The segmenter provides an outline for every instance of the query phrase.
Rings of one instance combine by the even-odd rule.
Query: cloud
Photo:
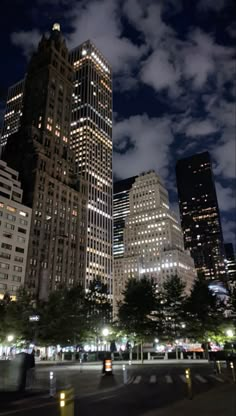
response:
[[[225,212],[232,210],[236,210],[236,201],[235,196],[233,192],[232,188],[222,186],[220,182],[217,181],[215,182],[217,197],[220,210],[220,211]]]
[[[23,53],[27,59],[30,57],[35,50],[40,40],[42,35],[39,30],[35,29],[33,29],[33,30],[29,32],[25,31],[13,32],[11,35],[11,40],[13,44],[22,48],[23,52]]]
[[[198,0],[197,5],[198,9],[204,11],[214,11],[218,12],[222,10],[225,6],[226,4],[225,0]]]
[[[147,60],[143,64],[142,69],[140,75],[141,80],[145,83],[153,87],[157,91],[162,89],[174,87],[179,78],[179,74],[172,63],[169,58],[169,53],[165,51],[160,49],[155,51],[154,53],[149,56]]]
[[[190,123],[189,123],[185,130],[185,135],[192,137],[203,136],[204,136],[216,133],[218,131],[218,127],[212,122],[210,120],[206,120],[194,121],[194,120]]]
[[[234,245],[236,251],[236,244],[235,240],[236,232],[236,227],[235,218],[234,221],[228,219],[224,217],[223,217],[221,222],[222,226],[224,241],[226,243],[232,242]]]
[[[121,178],[132,176],[151,169],[155,169],[157,173],[166,179],[168,172],[168,167],[170,160],[170,146],[174,139],[171,129],[171,121],[167,118],[150,118],[145,114],[132,116],[127,119],[115,122],[113,138],[114,142],[114,152],[113,161],[114,171],[117,176]],[[129,149],[124,153],[119,151],[125,149],[125,142],[129,141]]]
[[[129,38],[122,36],[121,14],[119,14],[119,2],[112,0],[103,0],[101,1],[91,1],[77,6],[71,13],[71,26],[73,30],[68,41],[70,48],[75,47],[87,39],[91,39],[103,53],[111,64],[114,72],[126,71],[140,59],[144,50],[142,46],[136,46]]]
[[[228,101],[214,96],[210,99],[208,96],[207,101],[206,108],[209,114],[221,125],[221,129],[222,133],[217,143],[213,145],[210,149],[213,156],[216,162],[215,175],[221,175],[225,178],[235,178],[236,174],[236,150],[235,133],[236,129],[235,112],[235,103],[232,101]]]

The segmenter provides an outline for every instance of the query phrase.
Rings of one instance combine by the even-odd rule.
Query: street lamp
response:
[[[227,329],[226,331],[226,335],[229,337],[233,337],[234,335],[234,333],[232,329]]]
[[[109,335],[109,329],[107,328],[103,328],[102,333],[103,336],[105,337]]]
[[[14,338],[14,336],[12,335],[8,335],[7,337],[7,341],[10,342],[12,342]]]

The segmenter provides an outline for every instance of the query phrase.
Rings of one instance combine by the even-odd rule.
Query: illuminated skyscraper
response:
[[[234,251],[234,247],[232,243],[226,243],[225,245],[224,243],[225,255],[225,259],[227,272],[228,278],[231,282],[236,282],[236,260]]]
[[[117,310],[117,305],[123,298],[123,292],[127,282],[130,278],[139,279],[145,277],[152,279],[157,284],[161,286],[167,277],[177,275],[182,279],[186,286],[185,291],[189,293],[193,284],[196,274],[193,260],[189,252],[184,249],[183,234],[175,214],[170,208],[169,203],[168,192],[164,186],[160,177],[153,171],[142,174],[135,178],[129,193],[129,212],[126,217],[124,231],[124,250],[123,257],[117,257],[114,261],[114,290],[113,313],[115,317]]]
[[[74,89],[72,107],[71,138],[71,146],[75,153],[79,174],[88,181],[88,202],[87,233],[86,268],[86,288],[91,280],[99,278],[111,288],[112,268],[112,83],[111,68],[99,50],[88,40],[70,52],[70,61],[73,65],[75,74],[74,81]]]
[[[123,257],[124,253],[124,238],[125,218],[130,214],[130,209],[129,194],[136,177],[135,176],[114,183],[113,196],[113,253],[114,259],[121,257]]]
[[[87,196],[86,182],[78,177],[73,154],[70,148],[70,129],[73,82],[73,67],[69,62],[68,51],[65,41],[60,31],[60,26],[55,23],[49,37],[43,36],[29,63],[25,85],[23,105],[23,112],[18,132],[9,136],[3,154],[4,158],[10,166],[17,170],[23,187],[23,201],[27,206],[32,208],[32,216],[26,273],[26,283],[29,289],[40,297],[46,296],[49,290],[53,290],[62,285],[72,286],[78,283],[84,283],[85,275],[85,243]]]
[[[0,142],[2,149],[6,145],[7,139],[10,135],[16,133],[19,129],[20,124],[20,120],[22,115],[23,97],[25,80],[24,79],[9,87],[8,92],[6,106],[2,131]]]
[[[177,162],[176,171],[182,229],[184,232],[185,249],[189,249],[194,260],[196,269],[204,274],[207,279],[220,279],[225,276],[224,253],[223,238],[216,192],[210,157],[209,152],[204,152],[188,158],[182,159]]]

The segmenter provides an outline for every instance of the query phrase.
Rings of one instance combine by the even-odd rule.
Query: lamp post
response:
[[[109,334],[110,332],[108,328],[106,327],[102,329],[102,334],[105,339],[105,350],[107,350],[107,342],[106,338]]]
[[[14,337],[14,335],[8,335],[7,338],[7,340],[9,343],[13,341]]]
[[[232,338],[234,335],[234,331],[233,330],[229,328],[229,329],[226,330],[226,333],[227,337]]]

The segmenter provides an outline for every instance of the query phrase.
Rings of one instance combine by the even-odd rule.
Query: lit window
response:
[[[24,217],[28,217],[28,213],[24,212],[25,211],[20,211],[19,214],[20,215]]]
[[[7,210],[11,212],[16,212],[16,208],[9,206],[7,206]]]

